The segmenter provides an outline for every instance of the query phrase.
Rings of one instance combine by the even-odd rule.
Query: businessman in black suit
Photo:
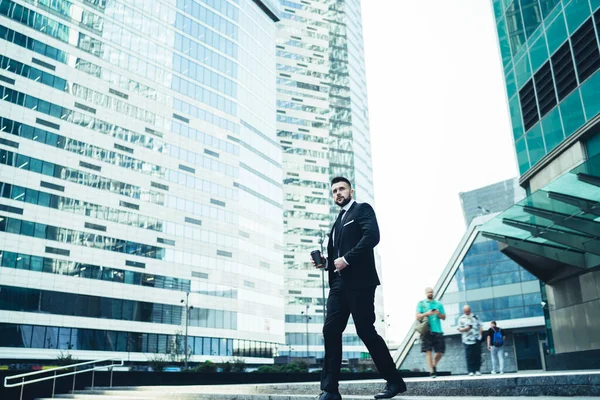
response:
[[[387,382],[384,391],[375,395],[375,399],[390,398],[407,390],[384,341],[378,334],[374,326],[375,318],[374,301],[376,288],[380,283],[376,269],[373,249],[380,242],[379,229],[373,208],[368,203],[357,203],[352,197],[354,192],[348,179],[336,176],[331,182],[332,194],[335,202],[341,209],[337,219],[330,233],[328,245],[328,258],[322,260],[321,265],[312,264],[318,268],[326,267],[328,271],[330,290],[327,302],[327,314],[323,329],[325,348],[325,355],[321,378],[321,391],[320,400],[341,400],[338,387],[342,356],[342,335],[351,314],[354,321],[357,333],[367,348],[379,372]]]

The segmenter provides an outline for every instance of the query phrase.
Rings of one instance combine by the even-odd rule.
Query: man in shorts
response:
[[[431,376],[434,379],[437,375],[437,371],[436,367],[443,356],[445,351],[445,343],[441,324],[441,320],[445,320],[446,316],[443,304],[434,299],[434,292],[433,288],[429,287],[425,289],[426,299],[419,302],[417,306],[416,319],[419,320],[422,318],[427,317],[429,321],[429,331],[425,334],[421,336],[421,351],[425,353]],[[435,357],[432,355],[435,351]]]

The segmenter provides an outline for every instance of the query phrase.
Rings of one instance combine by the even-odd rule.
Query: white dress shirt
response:
[[[342,216],[342,218],[341,222],[343,223],[348,211],[355,201],[356,200],[352,199],[341,209],[345,210],[345,212]],[[336,232],[334,228],[333,236],[333,240],[335,243],[335,238]],[[345,258],[346,257],[342,257],[344,261],[348,266],[349,264]]]

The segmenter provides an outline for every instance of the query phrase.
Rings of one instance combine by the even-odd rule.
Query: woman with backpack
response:
[[[504,374],[504,353],[502,348],[504,343],[505,337],[504,331],[499,327],[497,325],[496,321],[491,321],[489,331],[488,329],[487,342],[488,350],[491,352],[492,368],[491,374],[496,374],[498,370],[500,374]]]

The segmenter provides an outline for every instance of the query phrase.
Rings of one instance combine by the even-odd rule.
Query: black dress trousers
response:
[[[379,372],[386,381],[393,383],[402,382],[401,376],[397,369],[386,344],[382,337],[378,335],[374,325],[376,319],[374,305],[376,287],[353,289],[347,289],[343,287],[339,275],[332,283],[327,303],[327,314],[323,329],[325,349],[325,355],[321,378],[321,390],[332,393],[338,392],[338,387],[342,357],[342,334],[346,327],[350,315],[352,315],[358,335],[367,348]]]

